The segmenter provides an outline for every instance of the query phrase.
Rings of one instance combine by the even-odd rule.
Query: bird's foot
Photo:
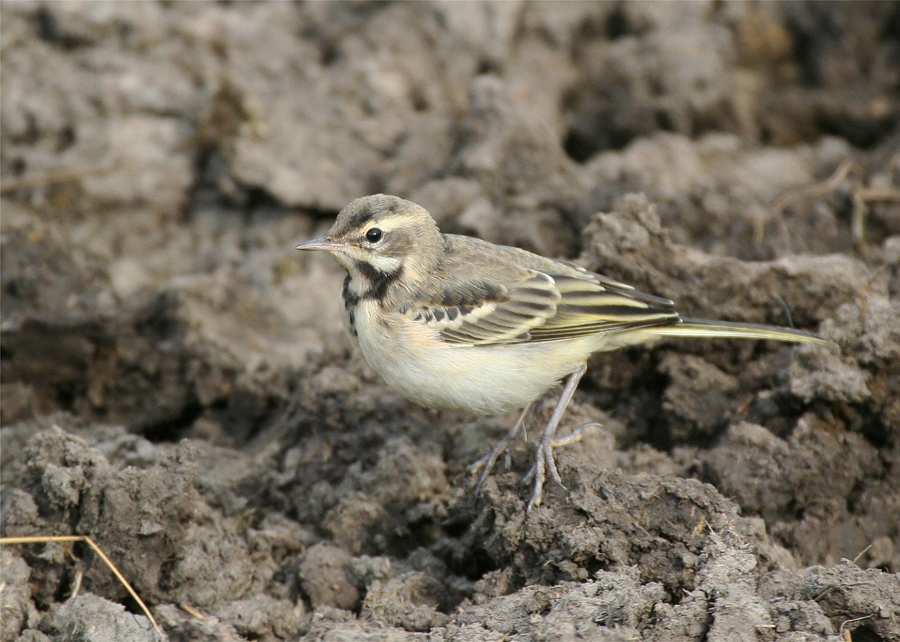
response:
[[[541,504],[543,489],[546,479],[546,472],[549,471],[552,479],[564,490],[568,490],[562,482],[553,454],[554,449],[579,442],[582,438],[583,431],[587,428],[593,426],[602,427],[599,422],[589,422],[580,426],[569,435],[559,439],[554,439],[546,433],[539,444],[535,456],[534,463],[523,479],[523,484],[534,482],[532,494],[525,512],[530,512],[532,508]]]
[[[526,475],[524,484],[534,480],[534,489],[526,511],[529,511],[541,502],[546,473],[546,469],[550,469],[551,477],[564,488],[553,457],[553,448],[578,441],[584,428],[591,424],[586,424],[574,431],[571,435],[560,440],[555,439],[555,433],[565,410],[586,370],[586,365],[582,365],[568,376],[559,400],[541,437],[533,467]],[[532,407],[533,401],[526,408],[516,425],[488,456],[473,465],[474,470],[484,467],[475,492],[477,497],[485,480],[501,454],[507,451],[509,445],[523,428],[524,421]]]

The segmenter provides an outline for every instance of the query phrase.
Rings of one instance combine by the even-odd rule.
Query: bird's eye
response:
[[[372,243],[376,243],[380,241],[383,237],[383,233],[381,229],[374,227],[369,229],[366,233],[366,240]]]

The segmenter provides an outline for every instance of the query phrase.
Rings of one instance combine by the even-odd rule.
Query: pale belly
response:
[[[444,344],[437,341],[433,330],[399,315],[390,329],[373,318],[370,307],[361,304],[356,313],[356,326],[360,348],[369,365],[380,374],[389,386],[410,400],[427,407],[464,411],[481,415],[498,415],[522,408],[553,386],[562,378],[578,369],[592,352],[591,337],[572,341],[473,347]]]

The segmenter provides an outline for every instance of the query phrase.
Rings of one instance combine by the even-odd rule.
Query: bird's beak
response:
[[[295,249],[300,250],[309,250],[333,252],[342,250],[345,246],[343,243],[338,242],[327,236],[322,236],[297,245]]]

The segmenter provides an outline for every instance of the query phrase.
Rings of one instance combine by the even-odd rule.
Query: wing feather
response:
[[[616,333],[639,328],[678,322],[679,317],[670,300],[638,292],[631,287],[567,262],[547,261],[558,269],[545,270],[522,266],[513,272],[516,278],[476,279],[469,282],[452,281],[428,300],[405,305],[404,313],[415,322],[424,323],[438,331],[441,339],[450,344],[471,346],[542,341],[557,341],[604,333]]]

